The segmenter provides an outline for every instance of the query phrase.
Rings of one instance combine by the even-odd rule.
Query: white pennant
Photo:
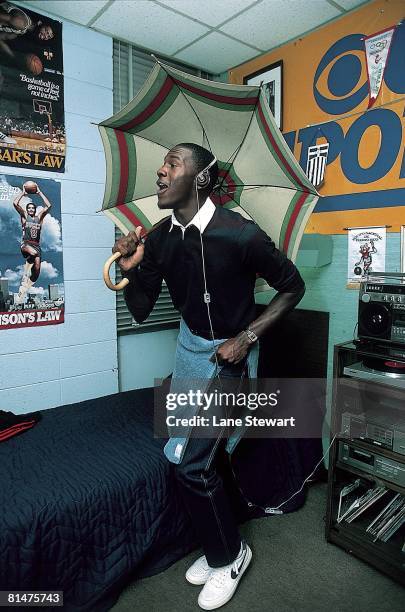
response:
[[[368,109],[372,106],[377,98],[380,90],[394,32],[396,26],[384,30],[364,38],[365,44],[366,59],[369,85],[369,100]]]

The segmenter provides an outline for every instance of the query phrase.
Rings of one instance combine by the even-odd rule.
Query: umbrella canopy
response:
[[[169,213],[158,209],[156,191],[156,170],[160,167],[167,151],[180,142],[193,142],[211,150],[218,160],[219,170],[218,186],[211,197],[215,203],[232,209],[255,221],[291,259],[295,259],[304,228],[318,198],[318,194],[295,159],[276,125],[261,87],[232,85],[205,80],[185,73],[170,66],[157,62],[140,92],[131,102],[115,115],[99,124],[107,161],[107,176],[103,210],[125,234],[140,224],[146,230]]]

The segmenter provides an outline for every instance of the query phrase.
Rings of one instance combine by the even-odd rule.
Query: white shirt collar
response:
[[[216,209],[215,205],[210,198],[208,198],[193,218],[186,226],[183,226],[176,218],[173,211],[171,218],[171,225],[169,233],[175,225],[181,228],[184,236],[185,229],[193,225],[199,229],[202,234],[211,220],[214,214]]]

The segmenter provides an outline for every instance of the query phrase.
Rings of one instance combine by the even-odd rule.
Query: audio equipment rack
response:
[[[405,586],[405,348],[358,341],[335,345],[331,422],[331,439],[336,436],[331,448],[329,461],[326,527],[326,539],[365,561]]]

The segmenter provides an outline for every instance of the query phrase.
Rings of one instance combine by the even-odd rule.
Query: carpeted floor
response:
[[[294,513],[253,520],[242,526],[241,531],[253,550],[253,559],[232,601],[221,609],[227,612],[405,612],[405,589],[368,565],[335,546],[326,542],[324,535],[324,521],[326,497],[326,484],[320,484],[311,487],[305,507]],[[201,587],[189,585],[183,577],[187,568],[202,552],[195,551],[159,575],[133,582],[124,590],[115,606],[110,610],[117,612],[190,612],[201,610],[196,603]]]

